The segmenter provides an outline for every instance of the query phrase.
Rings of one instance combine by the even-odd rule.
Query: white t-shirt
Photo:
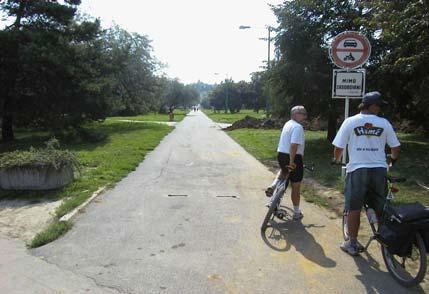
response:
[[[386,144],[392,147],[396,147],[401,146],[391,124],[385,119],[375,115],[365,114],[358,114],[346,119],[341,126],[332,144],[339,148],[344,148],[348,145],[349,162],[347,165],[347,173],[351,172],[359,168],[369,168],[382,167],[387,168],[385,149]]]
[[[280,152],[290,154],[290,144],[299,144],[296,154],[304,155],[305,139],[303,126],[297,122],[293,120],[288,120],[290,121],[286,122],[282,130],[279,142],[277,151]]]

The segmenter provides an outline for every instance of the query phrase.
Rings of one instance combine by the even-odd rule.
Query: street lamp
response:
[[[268,37],[266,38],[258,38],[261,40],[267,41],[268,47],[268,52],[267,65],[267,69],[270,69],[270,55],[271,51],[270,46],[272,40],[271,39],[271,32],[274,28],[270,26],[266,26],[266,28],[268,32]],[[245,29],[258,28],[262,28],[260,27],[254,27],[245,25],[241,25],[240,24],[239,29],[243,30]]]
[[[270,70],[270,56],[271,50],[270,45],[272,40],[271,39],[271,32],[274,28],[270,26],[266,26],[266,28],[268,31],[268,37],[266,38],[258,38],[261,40],[267,41],[268,47],[267,67],[267,70]],[[245,25],[241,25],[240,24],[239,29],[243,30],[246,29],[251,29],[252,27],[250,26]],[[268,102],[268,97],[267,95],[266,102],[266,113],[268,116],[268,107],[269,109]],[[255,28],[261,28],[259,27],[254,27]]]

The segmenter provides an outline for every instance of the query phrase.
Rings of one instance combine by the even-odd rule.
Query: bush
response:
[[[75,168],[79,169],[80,165],[75,155],[71,152],[67,150],[59,150],[59,143],[57,139],[53,138],[46,142],[46,148],[38,149],[31,147],[29,151],[15,151],[7,153],[0,155],[0,169],[5,169],[18,167],[41,166],[50,166],[59,169],[65,166],[70,165]]]
[[[91,143],[97,143],[105,141],[109,136],[105,132],[94,129],[80,128],[66,128],[61,130],[57,130],[54,134],[55,138],[60,138],[60,140],[70,143],[86,142]]]
[[[104,132],[97,130],[80,129],[79,131],[79,135],[81,139],[85,142],[95,143],[104,142],[108,137],[108,135]]]

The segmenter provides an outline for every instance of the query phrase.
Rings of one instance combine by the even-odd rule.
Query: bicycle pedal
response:
[[[288,214],[286,211],[283,211],[281,210],[276,213],[276,217],[283,220],[287,218]]]
[[[265,196],[268,197],[272,197],[274,190],[272,187],[268,187],[265,191]]]

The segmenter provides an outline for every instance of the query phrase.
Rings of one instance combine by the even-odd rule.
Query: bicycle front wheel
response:
[[[344,241],[347,241],[349,239],[348,232],[348,211],[346,210],[343,211],[342,222],[342,229],[343,237]]]
[[[273,194],[273,199],[270,205],[266,215],[263,222],[261,226],[261,231],[265,231],[268,226],[268,222],[273,218],[274,218],[274,214],[276,211],[278,207],[281,200],[282,193],[281,189],[278,189],[276,188]]]
[[[417,231],[410,253],[406,256],[402,257],[389,252],[386,246],[381,245],[382,255],[387,268],[390,273],[397,282],[406,287],[412,287],[419,284],[423,279],[426,273],[427,267],[427,263],[426,250],[424,242],[420,234]]]

